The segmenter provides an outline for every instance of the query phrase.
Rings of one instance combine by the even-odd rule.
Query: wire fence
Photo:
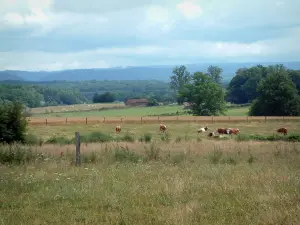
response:
[[[52,125],[75,124],[93,124],[104,123],[111,124],[134,123],[139,123],[144,124],[157,123],[180,122],[210,123],[238,123],[245,122],[243,123],[260,122],[264,123],[268,122],[286,122],[291,121],[300,122],[300,117],[295,117],[289,116],[287,117],[283,116],[279,117],[269,116],[211,116],[161,116],[153,117],[155,116],[133,117],[129,117],[125,116],[123,117],[71,117],[67,118],[57,117],[46,118],[38,117],[31,117],[28,119],[29,125]]]

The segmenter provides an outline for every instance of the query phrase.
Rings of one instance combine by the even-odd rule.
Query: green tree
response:
[[[190,73],[184,65],[183,65],[179,67],[175,67],[173,70],[173,75],[169,78],[171,79],[170,86],[175,92],[176,94],[177,102],[180,104],[182,104],[184,99],[180,96],[179,92],[183,90],[185,85],[189,83],[191,79],[191,75]]]
[[[113,102],[115,101],[115,97],[112,93],[108,92],[106,92],[102,94],[95,93],[93,98],[93,102],[96,103],[108,103]]]
[[[6,102],[2,101],[0,107],[0,142],[4,142],[10,144],[14,142],[22,142],[22,144],[25,140],[25,136],[27,127],[27,123],[26,118],[23,113],[24,112],[24,108],[22,104],[17,102]]]
[[[212,79],[215,82],[219,84],[221,84],[221,80],[223,79],[221,75],[223,71],[223,69],[217,66],[212,66],[212,65],[208,67],[207,71],[207,75],[209,75]]]
[[[284,70],[281,68],[273,68],[267,77],[267,78],[260,82],[257,89],[259,96],[253,103],[249,111],[249,115],[254,116],[300,116],[300,96],[298,95],[295,83],[292,81],[286,70]]]
[[[194,115],[205,116],[224,114],[226,106],[225,97],[225,93],[221,86],[214,82],[210,76],[201,72],[196,72],[192,77],[192,84],[186,84],[184,88],[180,93],[182,97],[187,99],[192,105],[191,111]]]

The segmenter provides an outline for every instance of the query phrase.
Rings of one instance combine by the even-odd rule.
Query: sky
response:
[[[58,0],[0,0],[0,70],[23,70],[36,71],[43,70],[48,71],[83,68],[103,68],[132,66],[177,65],[207,62],[277,62],[300,61],[300,0],[294,0],[183,0]]]

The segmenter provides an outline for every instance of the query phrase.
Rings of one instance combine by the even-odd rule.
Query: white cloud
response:
[[[186,18],[187,19],[194,19],[200,17],[202,13],[202,8],[198,5],[194,2],[196,1],[189,0],[185,0],[184,2],[177,4],[177,8]]]
[[[275,40],[271,40],[259,41],[247,44],[243,43],[221,42],[208,42],[181,40],[182,41],[171,41],[157,45],[140,46],[128,48],[121,47],[107,48],[100,48],[98,49],[73,53],[56,53],[34,52],[0,52],[2,59],[0,70],[9,69],[44,70],[55,70],[85,68],[103,68],[119,66],[129,66],[150,65],[158,61],[160,65],[180,62],[184,63],[188,62],[193,63],[204,61],[231,61],[250,61],[255,62],[268,59],[272,61],[279,61],[286,60],[281,56],[288,57],[287,60],[300,60],[299,56],[300,46],[295,45],[298,39],[289,37]],[[299,32],[299,30],[293,32]]]
[[[87,0],[83,1],[65,0],[6,0],[0,2],[0,41],[3,47],[7,42],[12,45],[2,49],[11,50],[11,52],[0,52],[0,69],[11,68],[44,69],[57,69],[93,67],[101,67],[149,64],[156,62],[164,63],[168,62],[191,61],[198,62],[205,59],[210,60],[241,60],[300,59],[298,43],[300,36],[299,30],[291,28],[299,25],[300,17],[299,11],[300,1],[294,0],[275,1],[271,0],[262,1],[258,0],[216,0],[212,1],[202,0],[130,0],[126,1],[114,0],[107,1],[101,0]],[[75,53],[66,53],[74,50],[74,45],[78,46]],[[33,52],[37,49],[42,49],[48,52]],[[22,49],[31,49],[26,52],[18,52]],[[63,53],[52,53],[55,49]],[[127,44],[132,47],[121,46]]]

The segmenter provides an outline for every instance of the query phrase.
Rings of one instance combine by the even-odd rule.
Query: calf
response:
[[[118,126],[116,126],[116,132],[119,133],[121,132],[121,128],[118,124]]]
[[[205,132],[209,129],[208,128],[206,125],[206,127],[198,129],[198,133]]]
[[[165,132],[167,128],[167,126],[163,124],[160,124],[160,131]]]
[[[284,127],[280,128],[276,131],[279,133],[284,133],[282,134],[287,135],[288,131],[287,128],[282,128]]]

